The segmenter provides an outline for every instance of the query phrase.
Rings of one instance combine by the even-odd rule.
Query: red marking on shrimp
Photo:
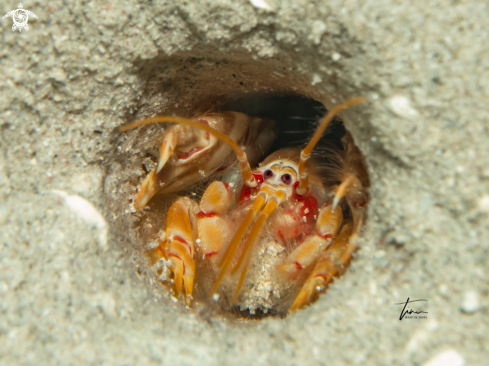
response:
[[[213,217],[217,215],[215,212],[206,213],[202,211],[201,210],[198,214],[199,218],[209,217]]]
[[[325,282],[328,282],[328,277],[326,275],[320,274],[315,275],[316,278],[319,278],[317,277],[324,279]]]
[[[183,160],[187,159],[193,155],[194,155],[205,148],[206,147],[198,147],[200,148],[196,148],[186,153],[180,155],[176,155],[179,160]],[[197,121],[197,122],[210,126],[209,122],[207,120],[201,119]],[[208,132],[206,132],[206,138],[209,142],[210,138],[210,133]]]
[[[263,175],[262,173],[254,172],[256,173],[252,173],[257,182],[257,187],[252,188],[246,185],[245,184],[241,190],[238,200],[238,202],[241,202],[247,200],[251,197],[252,193],[254,193],[258,191],[262,182],[263,182]]]
[[[318,215],[318,204],[317,200],[314,196],[310,196],[306,198],[305,198],[304,202],[303,202],[301,210],[303,214],[306,218],[308,223],[315,221],[314,216]]]
[[[177,155],[177,157],[179,160],[183,160],[187,159],[193,155],[204,149],[204,147],[199,147],[201,148],[196,148],[192,150],[189,152],[185,153],[181,155]]]
[[[364,201],[360,202],[353,202],[352,205],[356,208],[361,208],[365,207],[366,202]]]
[[[334,236],[330,233],[329,233],[322,235],[318,233],[318,237],[319,236],[325,239],[329,239],[333,237]]]
[[[282,231],[280,230],[278,230],[277,234],[279,238],[283,241],[285,240],[285,237]]]
[[[187,246],[189,251],[189,253],[193,254],[192,247],[185,239],[179,236],[175,236],[171,239],[177,241]]]
[[[183,238],[179,236],[175,236],[171,239],[176,240],[188,245],[188,242]]]
[[[305,194],[301,195],[296,192],[297,189],[299,185],[299,181],[296,181],[293,186],[292,198],[297,201],[302,201],[306,199],[309,195],[311,191],[309,187]]]

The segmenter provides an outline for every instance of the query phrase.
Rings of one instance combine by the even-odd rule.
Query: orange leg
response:
[[[339,229],[343,218],[342,210],[338,207],[334,212],[332,209],[332,205],[330,204],[320,208],[316,224],[316,235],[307,237],[302,244],[297,247],[293,252],[289,254],[284,263],[278,267],[279,271],[288,273],[292,278],[296,277],[302,270],[315,262],[322,252],[326,250]]]
[[[209,257],[214,263],[229,235],[229,228],[224,218],[232,202],[232,192],[226,183],[215,181],[206,190],[198,208],[195,202],[187,197],[182,197],[173,203],[168,212],[166,228],[166,238],[165,251],[167,259],[171,262],[171,269],[177,297],[184,293],[186,305],[190,305],[192,298],[195,269],[194,255],[196,243],[203,252],[204,257]]]
[[[167,239],[165,251],[166,256],[171,263],[171,271],[174,276],[174,281],[177,298],[182,293],[182,289],[185,290],[185,302],[189,305],[192,298],[193,283],[195,274],[195,266],[193,258],[196,233],[195,227],[196,221],[195,211],[197,206],[193,201],[186,197],[182,197],[173,203],[168,212],[166,227],[166,235]]]
[[[365,220],[366,214],[366,205],[368,201],[368,189],[370,185],[368,175],[365,167],[365,163],[362,155],[354,143],[351,135],[348,132],[343,139],[346,152],[344,159],[344,164],[342,174],[341,184],[335,190],[335,196],[333,202],[334,208],[341,201],[342,197],[346,197],[346,201],[350,207],[353,216],[354,232],[358,234],[362,224]]]
[[[334,276],[339,276],[343,274],[352,256],[352,254],[357,248],[356,241],[366,216],[366,211],[365,207],[368,201],[368,192],[369,182],[362,155],[353,142],[351,135],[347,133],[344,143],[346,152],[344,160],[344,165],[342,173],[342,180],[339,186],[335,187],[335,196],[333,200],[333,209],[337,208],[342,198],[345,197],[352,214],[353,221],[343,226],[341,232],[333,241],[330,247],[321,255],[312,271],[302,287],[290,310],[292,312],[309,304],[315,300],[318,295],[332,280]]]
[[[352,237],[353,225],[349,223],[344,225],[340,233],[333,241],[330,247],[321,255],[312,271],[302,287],[293,304],[290,310],[291,313],[305,306],[314,301],[318,294],[325,289],[326,285],[330,282],[335,275],[341,274],[351,257],[350,244]]]
[[[223,245],[229,241],[230,229],[225,218],[229,209],[233,199],[232,192],[227,183],[218,181],[215,181],[207,188],[202,198],[200,205],[200,210],[198,222],[198,245],[203,253],[203,257],[207,257],[214,264],[220,256]]]
[[[354,224],[356,231],[360,228],[360,221],[362,221],[365,214],[365,206],[368,200],[366,188],[362,184],[359,178],[354,174],[351,173],[346,176],[336,190],[333,202],[333,207],[336,207],[345,195],[352,212]]]

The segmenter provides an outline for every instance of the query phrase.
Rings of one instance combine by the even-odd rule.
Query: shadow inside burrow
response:
[[[224,69],[218,67],[217,74],[227,72],[220,80],[215,81],[216,71],[205,74],[206,68],[201,68],[194,62],[192,71],[184,64],[179,64],[180,70],[185,70],[190,74],[200,72],[200,77],[193,79],[188,75],[182,78],[171,67],[168,75],[168,68],[162,67],[149,78],[145,92],[138,105],[138,112],[128,116],[128,122],[157,115],[172,115],[191,117],[201,113],[232,110],[255,116],[271,118],[277,123],[278,135],[269,152],[270,153],[284,147],[293,146],[303,148],[311,137],[326,111],[323,104],[299,92],[297,87],[281,86],[274,77],[274,87],[267,87],[266,83],[272,79],[255,76],[258,81],[253,85],[253,74],[249,71],[231,73],[233,65],[225,65]],[[132,204],[137,190],[142,180],[155,165],[158,159],[158,144],[167,125],[158,125],[145,126],[117,136],[114,142],[117,148],[112,161],[117,161],[118,173],[114,170],[109,176],[119,182],[117,189],[113,189],[111,200],[116,209],[114,227],[118,233],[126,233],[124,241],[127,248],[133,248],[131,258],[138,267],[138,271],[143,273],[144,280],[159,291],[171,295],[167,292],[168,284],[161,288],[161,282],[151,265],[147,247],[148,243],[154,242],[166,219],[166,214],[171,204],[177,197],[190,196],[198,202],[206,188],[213,181],[220,178],[216,175],[205,179],[197,185],[176,193],[168,194],[157,194],[143,211],[135,210]],[[340,150],[344,148],[341,138],[345,135],[346,130],[340,118],[335,118],[330,124],[325,132],[315,153],[321,155],[321,146],[328,146]],[[270,316],[285,316],[283,309],[275,309],[265,312],[259,310],[254,313],[233,306],[226,309],[227,313],[241,319],[259,319]],[[195,294],[201,293],[197,300],[204,302],[208,300],[208,290],[198,289]]]

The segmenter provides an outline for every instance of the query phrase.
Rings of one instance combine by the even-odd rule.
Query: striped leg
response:
[[[332,239],[337,233],[342,222],[343,217],[341,208],[337,208],[334,212],[330,203],[320,209],[316,223],[316,234],[312,236],[308,236],[295,250],[290,253],[286,259],[284,264],[278,266],[278,270],[283,273],[288,273],[293,279],[301,273],[303,269],[314,263],[318,258],[328,247],[331,243]]]
[[[224,244],[229,241],[230,229],[225,219],[233,199],[232,192],[227,183],[218,181],[215,181],[207,188],[202,198],[200,205],[200,211],[198,215],[198,234],[199,238],[198,245],[203,253],[203,257],[209,258],[212,263],[216,263],[217,259],[222,255],[221,250]]]
[[[187,197],[182,197],[173,203],[168,212],[166,227],[166,236],[167,240],[165,250],[166,256],[172,265],[171,270],[174,276],[175,291],[178,298],[182,292],[182,288],[185,292],[185,301],[188,306],[192,300],[193,283],[195,275],[195,265],[193,257],[195,250],[194,244],[196,236],[196,203]]]
[[[335,238],[330,246],[319,258],[313,270],[303,285],[290,310],[291,313],[314,301],[319,293],[324,290],[327,284],[332,280],[333,276],[341,274],[351,257],[351,252],[349,249],[352,239],[353,225],[350,223],[343,226],[340,234]]]

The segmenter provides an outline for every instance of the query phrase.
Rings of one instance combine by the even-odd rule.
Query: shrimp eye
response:
[[[292,182],[292,176],[289,174],[283,174],[281,177],[282,180],[285,184],[290,185]]]
[[[266,170],[264,173],[264,179],[267,179],[272,177],[273,176],[273,172],[270,170]]]

